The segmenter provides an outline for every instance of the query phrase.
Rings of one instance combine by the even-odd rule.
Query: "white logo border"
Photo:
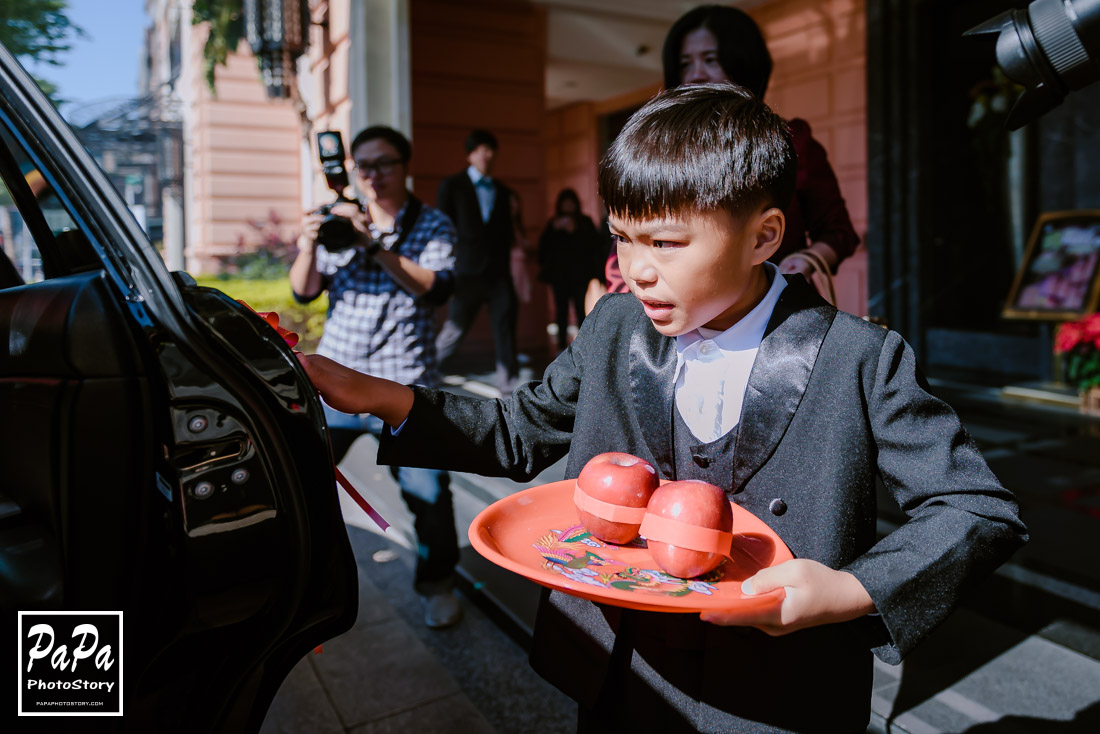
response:
[[[124,682],[123,665],[124,656],[123,651],[124,638],[123,611],[88,611],[42,610],[23,611],[19,610],[17,625],[18,647],[17,663],[18,671],[18,694],[17,717],[56,717],[65,716],[70,717],[105,716],[122,717],[124,708],[123,689]],[[119,641],[117,654],[119,686],[119,706],[117,712],[24,712],[22,707],[23,703],[23,668],[22,664],[23,642],[23,621],[24,614],[58,616],[93,615],[100,616],[117,615],[118,623]]]

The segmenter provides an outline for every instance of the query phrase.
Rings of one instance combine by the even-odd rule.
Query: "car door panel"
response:
[[[185,274],[170,275],[91,159],[4,49],[0,48],[0,170],[37,244],[48,280],[24,284],[9,260],[0,269],[0,467],[0,613],[9,621],[18,609],[123,610],[125,614],[126,715],[119,720],[83,719],[82,731],[258,731],[271,699],[293,664],[316,645],[350,628],[357,614],[357,571],[337,501],[328,437],[319,399],[291,351],[263,320],[214,289],[199,288]],[[42,216],[43,190],[70,224],[57,231],[57,217]],[[22,179],[29,165],[38,175],[35,192]],[[34,730],[50,731],[49,722],[19,720]]]

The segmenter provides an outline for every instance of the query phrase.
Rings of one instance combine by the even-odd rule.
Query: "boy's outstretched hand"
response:
[[[742,583],[742,591],[746,594],[761,594],[783,587],[787,594],[780,606],[764,611],[707,611],[700,615],[702,620],[721,625],[753,626],[772,636],[779,636],[808,627],[851,620],[876,612],[870,596],[856,577],[849,573],[832,569],[819,562],[806,559],[794,559],[760,571]]]
[[[344,366],[326,357],[318,355],[307,355],[296,351],[296,356],[319,393],[332,408],[345,413],[372,413],[391,426],[399,426],[407,417],[413,403],[413,393],[411,389],[398,383],[367,375]]]

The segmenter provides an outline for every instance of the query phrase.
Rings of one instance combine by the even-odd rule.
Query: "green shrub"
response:
[[[294,300],[288,277],[261,280],[257,279],[227,278],[216,276],[200,276],[195,278],[199,285],[217,289],[234,299],[243,301],[256,311],[273,311],[279,314],[281,327],[297,332],[300,338],[298,349],[307,352],[315,351],[323,330],[328,305],[327,294],[308,304],[300,304]]]

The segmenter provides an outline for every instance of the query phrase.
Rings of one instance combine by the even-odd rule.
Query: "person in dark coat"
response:
[[[578,327],[583,323],[585,294],[590,279],[601,276],[602,268],[601,254],[606,254],[600,246],[598,233],[591,219],[582,213],[578,196],[572,188],[565,188],[557,196],[554,216],[549,220],[540,238],[538,245],[539,280],[551,286],[555,307],[555,319],[558,329],[557,337],[559,350],[564,350],[568,342],[569,310],[572,303]]]
[[[599,604],[559,591],[543,591],[531,654],[533,668],[578,702],[580,732],[857,732],[869,724],[873,655],[895,665],[948,616],[963,597],[1027,540],[1014,498],[996,479],[952,410],[929,392],[909,346],[898,334],[829,306],[801,276],[783,275],[768,259],[781,244],[796,169],[789,129],[757,96],[731,84],[709,84],[672,89],[651,101],[633,115],[600,164],[599,182],[630,293],[605,295],[596,305],[573,342],[546,370],[541,381],[521,386],[508,401],[479,399],[379,380],[316,356],[299,358],[326,400],[346,411],[373,411],[392,427],[380,441],[379,463],[407,463],[528,480],[568,453],[566,477],[574,478],[594,455],[626,451],[651,463],[664,479],[699,479],[723,488],[729,500],[761,519],[787,544],[795,558],[753,573],[740,587],[744,596],[786,592],[779,606],[737,605],[696,615],[639,611]],[[883,538],[877,538],[877,480],[910,519]]]
[[[518,377],[518,358],[516,344],[518,303],[511,271],[511,249],[515,241],[515,230],[511,204],[511,190],[492,175],[498,150],[497,138],[487,130],[473,130],[466,139],[465,148],[469,165],[466,169],[443,180],[438,187],[436,206],[451,219],[457,232],[455,248],[455,287],[448,316],[436,341],[436,352],[441,366],[454,354],[483,306],[487,304],[495,350],[497,382],[502,394],[508,396]]]

